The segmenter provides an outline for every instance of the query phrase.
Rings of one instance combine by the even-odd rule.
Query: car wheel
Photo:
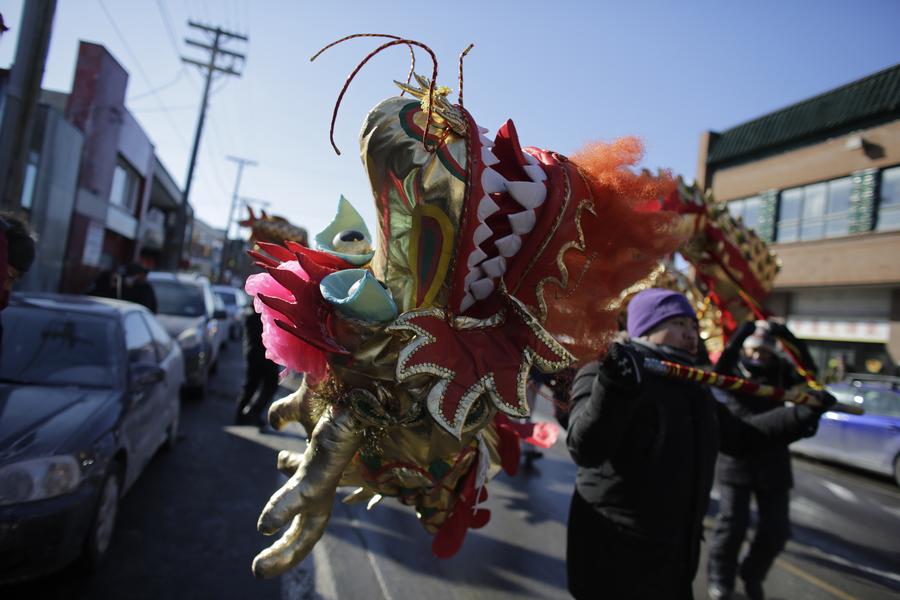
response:
[[[84,563],[89,570],[96,570],[102,563],[109,549],[112,539],[118,514],[120,496],[121,492],[121,476],[116,464],[113,464],[102,484],[94,516],[85,542],[84,557]]]
[[[894,478],[897,485],[900,486],[900,454],[895,458],[894,465]]]

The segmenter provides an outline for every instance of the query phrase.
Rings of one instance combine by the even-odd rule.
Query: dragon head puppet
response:
[[[670,213],[658,210],[659,199],[675,188],[672,178],[631,171],[642,150],[633,138],[590,146],[572,157],[534,147],[522,147],[512,120],[503,124],[492,138],[461,104],[451,104],[432,79],[416,76],[416,84],[398,84],[409,96],[392,97],[378,104],[366,117],[360,137],[361,155],[374,193],[377,221],[373,236],[351,204],[342,198],[336,219],[317,237],[315,251],[288,239],[282,244],[258,244],[269,255],[254,254],[265,272],[249,277],[247,287],[264,319],[264,341],[271,359],[306,376],[300,390],[272,405],[269,416],[275,428],[299,420],[311,436],[304,454],[280,453],[278,465],[290,478],[265,506],[257,527],[265,534],[283,533],[254,559],[257,576],[276,576],[304,558],[325,531],[338,485],[357,488],[345,501],[395,499],[414,507],[419,521],[434,535],[433,552],[442,557],[456,553],[468,528],[485,525],[490,514],[478,505],[486,498],[485,482],[502,468],[515,472],[521,436],[540,444],[552,443],[552,432],[510,420],[529,415],[525,384],[532,367],[549,373],[598,356],[615,330],[619,292],[644,276],[680,242]]]

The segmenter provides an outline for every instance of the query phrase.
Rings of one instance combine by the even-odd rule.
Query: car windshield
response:
[[[116,343],[116,322],[113,318],[28,306],[10,306],[0,314],[3,326],[2,347],[0,358],[0,377],[5,382],[35,385],[74,385],[94,387],[114,387],[121,369],[119,359],[121,354]]]
[[[224,303],[227,307],[232,308],[236,306],[236,299],[235,294],[219,290],[216,290],[215,293]]]
[[[202,290],[199,286],[188,285],[173,281],[167,281],[151,280],[150,282],[154,290],[157,301],[157,313],[167,315],[195,317],[205,314],[205,308]]]

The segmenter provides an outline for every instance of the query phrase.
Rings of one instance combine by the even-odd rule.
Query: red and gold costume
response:
[[[325,531],[338,485],[358,488],[350,499],[374,502],[388,495],[414,508],[422,525],[434,535],[433,552],[442,557],[456,553],[468,528],[486,525],[490,513],[477,507],[487,495],[485,484],[502,467],[513,472],[518,462],[519,436],[551,443],[553,435],[509,420],[530,414],[525,393],[530,368],[553,372],[600,354],[615,331],[620,291],[647,275],[681,240],[672,227],[675,214],[658,210],[658,199],[675,190],[672,178],[631,171],[642,150],[634,138],[591,146],[570,158],[538,147],[521,147],[513,121],[507,121],[492,138],[462,105],[449,103],[446,90],[417,75],[417,85],[398,84],[413,97],[392,97],[378,104],[365,119],[360,138],[361,155],[373,190],[378,224],[373,237],[345,200],[334,223],[316,238],[318,251],[287,240],[281,245],[259,244],[269,256],[255,255],[266,272],[247,281],[264,319],[264,338],[273,360],[307,374],[305,384],[294,394],[273,404],[269,417],[275,426],[298,420],[311,435],[305,454],[281,453],[278,466],[291,477],[264,508],[258,527],[266,535],[287,530],[253,561],[258,576],[275,576],[302,560]]]

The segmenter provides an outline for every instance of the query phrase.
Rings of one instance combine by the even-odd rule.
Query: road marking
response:
[[[783,569],[804,580],[818,588],[825,591],[842,600],[858,600],[857,598],[804,571],[795,565],[779,557],[775,562]]]
[[[823,479],[821,483],[827,489],[840,499],[852,503],[858,503],[858,496],[849,489],[834,482]]]
[[[840,465],[826,463],[812,462],[818,459],[804,457],[794,454],[793,458],[800,459],[792,461],[793,467],[798,467],[802,470],[813,472],[826,475],[832,478],[838,478],[851,483],[856,487],[884,495],[896,500],[900,500],[900,494],[885,481],[884,487],[878,487],[879,484],[873,479],[869,479],[867,474],[858,473],[847,471]]]
[[[382,597],[386,600],[393,600],[393,596],[390,593],[387,587],[386,581],[382,572],[376,561],[376,559],[372,552],[368,549],[368,545],[363,536],[363,529],[359,521],[351,514],[351,524],[362,542],[363,549],[373,570],[373,573],[381,591]],[[349,514],[349,509],[346,510]]]

